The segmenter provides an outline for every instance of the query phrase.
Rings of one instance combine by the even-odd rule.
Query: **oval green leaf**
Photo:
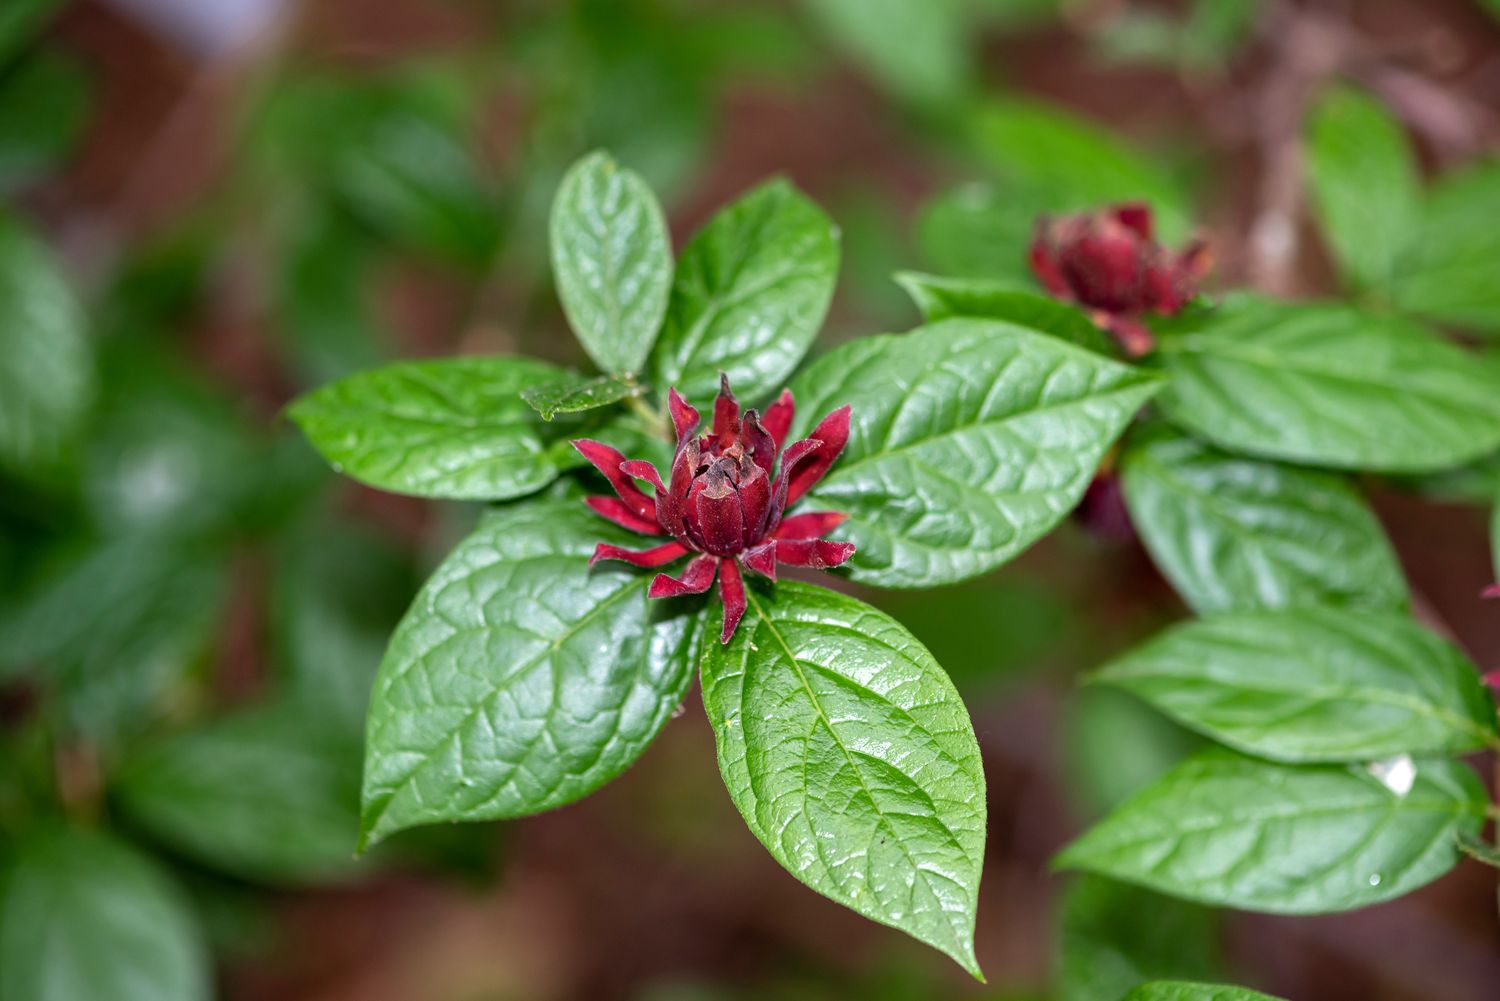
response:
[[[1402,570],[1378,520],[1362,497],[1343,479],[1326,473],[1230,455],[1187,437],[1161,429],[1132,441],[1121,462],[1121,481],[1131,520],[1156,563],[1187,604],[1200,614],[1321,604],[1401,608],[1408,599]]]
[[[852,405],[852,426],[846,450],[809,497],[814,504],[850,515],[842,534],[859,546],[851,564],[854,580],[886,587],[923,587],[958,581],[995,569],[1050,531],[1079,500],[1107,449],[1160,384],[1154,377],[1040,333],[998,321],[950,318],[906,334],[860,339],[832,351],[807,368],[794,384],[799,426],[804,432],[822,415],[845,403]]]
[[[1500,334],[1500,285],[1494,278],[1500,267],[1500,229],[1491,222],[1500,214],[1500,162],[1489,160],[1442,178],[1431,190],[1420,235],[1406,265],[1396,275],[1390,290],[1393,300],[1403,309],[1445,324],[1464,327],[1493,336]]]
[[[1124,997],[1121,1001],[1280,1001],[1280,999],[1248,989],[1225,985],[1176,981],[1157,981],[1140,985]]]
[[[908,292],[928,323],[952,317],[966,317],[1001,320],[1042,332],[1109,357],[1116,357],[1118,352],[1110,338],[1075,307],[1010,283],[980,279],[949,278],[912,272],[900,272],[893,277]]]
[[[1407,753],[1461,753],[1498,744],[1495,707],[1480,681],[1477,669],[1459,650],[1400,614],[1387,611],[1310,608],[1231,614],[1180,624],[1101,669],[1092,679],[1130,691],[1188,727],[1245,752],[1284,761],[1360,761]]]
[[[782,580],[771,593],[747,586],[748,609],[729,645],[707,644],[702,663],[704,704],[716,735],[720,768],[726,786],[749,827],[788,871],[813,889],[871,919],[899,929],[949,955],[973,975],[981,976],[973,949],[973,934],[986,824],[985,791],[979,750],[968,714],[950,680],[922,645],[895,620],[851,597],[814,586]]]
[[[1172,330],[1173,324],[1162,324],[1161,356],[1171,382],[1158,401],[1168,417],[1192,433],[1230,450],[1263,457],[1340,468],[1392,472],[1427,472],[1462,464],[1500,448],[1500,368],[1480,364],[1473,355],[1398,317],[1369,314],[1338,305],[1279,303],[1245,297]]]
[[[653,357],[654,382],[661,393],[674,386],[688,400],[710,398],[718,389],[720,371],[726,373],[739,398],[754,401],[780,388],[810,346],[826,314],[836,282],[839,259],[838,230],[831,220],[813,203],[783,179],[761,185],[718,213],[686,246],[678,263],[666,320]]]
[[[522,357],[490,356],[399,363],[352,375],[317,389],[294,402],[287,412],[334,469],[375,488],[422,497],[483,500],[509,499],[535,492],[555,479],[559,471],[539,417],[519,395],[526,388],[560,382],[564,371],[543,362]]]
[[[643,368],[666,310],[673,277],[671,246],[665,217],[650,187],[635,172],[622,168],[604,152],[594,152],[577,162],[564,177],[553,202],[550,220],[551,258],[558,293],[572,329],[591,358],[607,373],[633,373]]]
[[[1399,897],[1445,874],[1460,858],[1455,835],[1477,833],[1483,824],[1488,795],[1476,776],[1462,764],[1444,760],[1417,761],[1414,782],[1404,794],[1383,784],[1358,765],[1279,765],[1216,748],[1187,760],[1124,804],[1057,856],[1056,866],[1094,872],[1200,902],[1272,913],[1305,914],[1347,910]]]
[[[363,843],[369,844],[408,826],[446,821],[500,819],[532,814],[577,800],[616,776],[635,760],[681,702],[691,674],[690,652],[697,615],[678,607],[676,617],[654,623],[645,597],[651,574],[604,564],[591,569],[587,563],[597,541],[637,547],[641,540],[595,516],[578,499],[517,505],[491,513],[439,566],[395,632],[376,681],[369,714],[363,799]]]

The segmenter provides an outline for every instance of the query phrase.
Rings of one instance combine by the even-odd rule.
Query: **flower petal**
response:
[[[794,469],[789,469],[784,462],[782,473],[783,478],[789,478],[785,505],[794,503],[822,478],[845,447],[849,435],[851,407],[846,404],[826,416],[812,431],[809,437],[822,442],[816,451]]]
[[[572,441],[573,446],[604,475],[624,503],[634,512],[644,518],[656,520],[656,507],[652,499],[637,487],[631,477],[621,469],[621,464],[626,461],[625,456],[617,450],[600,442],[584,439]]]
[[[669,563],[687,553],[688,549],[680,543],[674,541],[645,551],[635,551],[604,543],[598,544],[594,553],[589,562],[591,566],[602,560],[620,560],[639,567],[656,567]]]
[[[672,465],[669,488],[658,500],[658,519],[663,529],[673,536],[681,537],[685,532],[686,500],[695,476],[701,453],[698,439],[690,438],[678,446]]]
[[[755,543],[764,537],[771,519],[772,501],[772,483],[767,473],[749,459],[742,459],[740,478],[737,490],[743,521],[743,544]]]
[[[777,542],[772,540],[748,549],[741,555],[741,560],[746,567],[766,577],[773,582],[777,579],[776,568],[776,550]]]
[[[819,539],[802,540],[790,539],[781,539],[776,541],[776,559],[780,563],[817,569],[825,569],[841,565],[855,553],[855,545],[847,542],[835,542]]]
[[[795,415],[795,405],[793,395],[789,389],[784,389],[778,399],[767,408],[762,418],[762,425],[772,438],[777,452],[781,449],[785,443]]]
[[[781,469],[773,490],[774,497],[772,515],[772,519],[778,519],[789,503],[787,497],[791,476],[800,464],[809,459],[822,443],[820,439],[801,439],[788,447],[781,457]]]
[[[838,512],[810,512],[792,516],[783,520],[773,533],[776,539],[813,539],[822,537],[845,521],[847,516]]]
[[[675,597],[706,592],[712,586],[719,563],[719,558],[705,554],[700,554],[687,564],[680,578],[676,578],[664,573],[658,574],[653,580],[648,591],[648,597],[653,598]]]
[[[627,460],[620,465],[621,471],[636,479],[648,481],[655,489],[659,499],[666,491],[658,471],[651,462],[644,460]]]
[[[1114,220],[1132,231],[1143,240],[1149,241],[1154,239],[1154,232],[1152,211],[1149,205],[1143,202],[1133,202],[1116,205],[1109,211]]]
[[[721,561],[720,584],[720,594],[724,605],[721,644],[727,644],[732,637],[746,609],[746,600],[743,581],[736,560],[726,558]]]
[[[1062,272],[1056,249],[1050,233],[1051,222],[1044,218],[1039,221],[1029,252],[1029,261],[1032,271],[1050,294],[1060,299],[1071,300],[1071,291],[1068,283]]]
[[[720,392],[714,403],[712,432],[721,447],[728,447],[739,435],[739,406],[730,388],[727,375],[721,372],[721,387]]]
[[[768,476],[772,472],[779,447],[772,436],[765,428],[757,412],[753,409],[747,412],[739,432],[738,439],[743,449]]]
[[[745,546],[745,522],[739,494],[721,464],[732,460],[721,459],[700,478],[703,488],[694,491],[690,501],[689,523],[695,520],[703,539],[703,549],[720,556],[740,552]]]
[[[649,535],[660,535],[662,530],[656,520],[644,518],[633,511],[622,501],[615,497],[603,496],[590,496],[583,499],[585,503],[599,515],[627,529]]]
[[[670,388],[668,397],[669,409],[676,433],[679,446],[695,433],[700,422],[699,412],[684,400],[677,392],[675,388]]]

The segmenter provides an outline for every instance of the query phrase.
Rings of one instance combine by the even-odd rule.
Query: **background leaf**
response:
[[[689,679],[694,614],[681,603],[664,611],[672,617],[653,625],[645,594],[652,574],[604,565],[591,569],[587,560],[599,540],[629,547],[640,539],[594,515],[577,499],[522,504],[494,511],[449,555],[423,588],[391,640],[371,701],[364,787],[363,831],[366,844],[413,825],[443,821],[497,819],[534,813],[574,801],[612,779],[633,762],[681,702]]]
[[[1161,357],[1171,382],[1157,401],[1168,417],[1196,435],[1228,449],[1268,458],[1343,468],[1399,472],[1423,472],[1455,466],[1493,451],[1500,443],[1500,370],[1479,364],[1474,356],[1399,318],[1365,313],[1344,306],[1286,304],[1244,297],[1172,330],[1169,323],[1161,339]]]
[[[906,289],[928,323],[953,317],[965,317],[1001,320],[1042,332],[1108,357],[1116,357],[1118,353],[1110,337],[1075,307],[1008,283],[981,279],[956,279],[903,271],[893,277]]]
[[[0,998],[35,1001],[206,1001],[210,996],[208,958],[192,916],[177,890],[147,857],[102,833],[68,828],[38,829],[16,845],[0,885]]]
[[[853,406],[848,448],[809,497],[816,506],[846,512],[851,519],[840,531],[859,546],[850,566],[855,580],[880,586],[919,587],[958,581],[996,568],[1050,531],[1082,495],[1102,456],[1132,416],[1158,387],[1150,376],[1041,334],[998,321],[950,319],[904,334],[862,339],[833,350],[803,371],[794,384],[799,426],[804,432],[824,414],[845,402]]]
[[[89,81],[79,63],[47,49],[32,54],[0,73],[0,191],[14,191],[38,180],[56,168],[75,143],[85,123],[90,101]]]
[[[1325,94],[1313,110],[1308,129],[1308,152],[1311,199],[1325,237],[1343,273],[1353,284],[1382,293],[1389,284],[1421,225],[1422,193],[1412,151],[1398,120],[1376,99],[1353,88],[1338,87]]]
[[[550,246],[557,290],[572,329],[591,358],[607,373],[631,373],[641,371],[666,311],[673,275],[671,244],[664,215],[650,188],[637,174],[616,164],[608,155],[598,151],[580,160],[564,177],[553,204],[550,225]]]
[[[985,791],[979,751],[966,710],[951,682],[921,644],[893,619],[853,598],[813,586],[781,580],[770,594],[748,587],[749,609],[728,646],[707,643],[702,662],[704,703],[717,738],[720,769],[731,796],[750,828],[782,865],[808,886],[872,919],[900,929],[948,954],[977,977],[973,932],[985,829]]]
[[[926,265],[947,276],[1029,284],[1032,278],[1027,255],[1038,213],[1045,211],[1050,198],[1044,193],[1020,191],[1017,185],[969,183],[936,194],[923,205],[916,223],[916,239]]]
[[[560,414],[582,412],[612,404],[640,394],[640,387],[631,379],[612,376],[603,376],[589,379],[574,378],[555,383],[530,387],[522,391],[521,396],[546,422]]]
[[[1378,520],[1362,497],[1343,479],[1319,472],[1233,456],[1189,438],[1161,429],[1132,441],[1121,460],[1121,480],[1132,523],[1159,567],[1185,602],[1198,613],[1325,604],[1402,608],[1408,593],[1401,568]]]
[[[1415,783],[1406,795],[1400,796],[1355,765],[1292,766],[1273,764],[1215,748],[1189,759],[1134,797],[1060,853],[1056,865],[1101,874],[1200,902],[1275,913],[1302,914],[1348,910],[1401,896],[1447,873],[1460,857],[1454,834],[1481,829],[1488,798],[1480,781],[1462,764],[1446,761],[1419,761]]]
[[[1400,308],[1439,322],[1464,327],[1492,336],[1500,334],[1500,288],[1492,279],[1500,265],[1500,231],[1486,222],[1500,212],[1500,163],[1492,160],[1474,165],[1439,180],[1430,191],[1424,221],[1413,254],[1394,279],[1390,295]]]
[[[834,41],[896,95],[918,103],[935,103],[959,98],[971,82],[973,67],[971,9],[968,0],[929,0],[916,4],[898,0],[806,0],[805,6]]]
[[[673,386],[688,400],[707,400],[718,391],[720,371],[725,372],[740,399],[753,402],[781,388],[812,342],[825,317],[837,278],[839,255],[837,228],[815,204],[782,179],[756,188],[716,214],[681,252],[665,324],[653,357],[656,389],[663,395]]]
[[[537,491],[557,477],[558,467],[543,437],[542,421],[519,396],[524,388],[558,382],[563,371],[542,361],[521,357],[492,356],[404,362],[349,376],[298,398],[287,411],[334,469],[371,486],[395,492],[435,498],[501,500]]]
[[[1279,1001],[1271,996],[1242,988],[1215,984],[1159,981],[1142,985],[1129,993],[1122,1001]]]

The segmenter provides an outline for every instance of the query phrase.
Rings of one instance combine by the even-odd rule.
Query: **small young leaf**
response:
[[[520,396],[547,422],[560,413],[577,413],[613,404],[641,393],[641,387],[631,379],[612,376],[602,376],[588,379],[575,378],[525,389]]]
[[[202,1001],[210,998],[209,957],[193,916],[177,889],[150,859],[125,844],[96,832],[61,827],[36,830],[19,842],[0,880],[0,998],[31,1001]]]
[[[770,594],[748,586],[749,607],[730,645],[707,644],[702,662],[704,704],[717,738],[720,770],[731,796],[750,829],[788,871],[815,890],[872,919],[901,930],[947,954],[976,977],[981,975],[972,949],[975,912],[985,833],[985,792],[979,750],[967,712],[951,682],[921,644],[893,619],[853,598],[810,585],[781,580]]]
[[[331,733],[319,707],[277,703],[215,721],[198,729],[179,733],[140,751],[125,763],[114,790],[116,803],[131,822],[171,847],[210,866],[249,879],[280,883],[332,877],[351,867],[351,846],[359,832],[359,745],[344,738],[336,726]]]
[[[552,265],[558,292],[573,331],[596,364],[607,373],[637,373],[645,363],[665,313],[672,282],[671,244],[664,215],[648,185],[637,174],[616,164],[606,153],[596,151],[580,160],[564,177],[553,202],[550,223]]]
[[[455,499],[502,500],[533,493],[556,478],[558,470],[542,434],[540,421],[519,394],[528,387],[558,383],[563,371],[543,362],[522,357],[490,356],[399,363],[346,377],[298,398],[287,411],[333,468],[373,487],[418,496]]]
[[[1401,569],[1377,519],[1361,496],[1339,476],[1234,456],[1162,428],[1131,442],[1121,462],[1122,485],[1131,520],[1157,564],[1187,604],[1200,614],[1314,604],[1356,605],[1395,608],[1404,607],[1408,596]]]
[[[1445,874],[1459,859],[1456,833],[1476,834],[1483,825],[1488,796],[1475,774],[1459,762],[1418,761],[1414,784],[1403,796],[1356,765],[1281,765],[1214,748],[1188,760],[1131,799],[1061,853],[1054,864],[1122,879],[1186,899],[1249,910],[1293,914],[1324,913],[1351,909],[1399,897]]]
[[[673,386],[687,399],[710,398],[718,389],[720,372],[725,372],[740,398],[754,401],[778,389],[809,348],[827,312],[837,277],[839,253],[837,228],[815,204],[784,180],[774,180],[755,189],[718,213],[688,244],[679,260],[664,328],[653,356],[654,385],[663,394]]]
[[[1344,274],[1356,284],[1382,292],[1396,275],[1403,256],[1409,250],[1420,225],[1422,194],[1411,148],[1398,122],[1377,99],[1343,86],[1325,95],[1314,110],[1309,126],[1309,159],[1312,201],[1323,231]]]
[[[1394,278],[1391,297],[1401,308],[1441,323],[1469,328],[1492,336],[1500,334],[1500,284],[1493,279],[1500,266],[1500,228],[1491,223],[1500,213],[1500,162],[1487,161],[1440,180],[1430,192],[1425,217],[1415,251]]]
[[[799,425],[805,432],[821,415],[844,403],[852,404],[852,427],[845,452],[809,497],[815,504],[850,515],[843,534],[859,546],[851,564],[855,580],[880,586],[922,587],[958,581],[995,569],[1051,530],[1079,500],[1106,450],[1160,384],[1152,376],[1049,337],[1005,322],[956,318],[922,327],[908,334],[855,340],[819,358],[794,383]]]
[[[1168,976],[1203,978],[1217,976],[1221,971],[1215,913],[1208,908],[1162,896],[1131,884],[1085,875],[1074,879],[1063,897],[1058,960],[1058,1001],[1095,1001],[1119,997],[1145,981]]]
[[[894,278],[910,295],[928,324],[955,316],[1001,320],[1042,332],[1108,357],[1116,357],[1118,353],[1110,337],[1073,306],[1005,282],[980,279],[956,279],[901,271]]]
[[[1158,981],[1140,985],[1124,997],[1121,1001],[1282,1001],[1275,997],[1239,987],[1215,984],[1171,981]]]
[[[1098,671],[1093,679],[1128,690],[1187,726],[1245,752],[1284,761],[1359,761],[1409,753],[1462,753],[1497,743],[1495,707],[1480,681],[1477,670],[1460,651],[1397,612],[1306,608],[1231,614],[1177,625]]]
[[[408,826],[446,821],[499,819],[532,814],[577,800],[616,776],[635,760],[681,702],[692,671],[689,656],[697,616],[684,613],[654,624],[645,596],[651,574],[587,563],[597,541],[629,546],[640,538],[608,524],[574,498],[499,508],[455,548],[424,587],[392,638],[371,699],[364,784],[363,843],[370,844]]]
[[[1500,369],[1480,364],[1473,355],[1398,317],[1369,314],[1338,305],[1280,303],[1245,297],[1198,318],[1185,319],[1180,331],[1165,323],[1160,352],[1171,383],[1157,401],[1168,417],[1191,432],[1229,450],[1275,459],[1341,468],[1395,472],[1426,472],[1462,464],[1500,447]]]

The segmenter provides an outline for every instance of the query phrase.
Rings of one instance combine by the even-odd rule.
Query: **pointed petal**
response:
[[[743,581],[735,559],[726,558],[721,561],[720,582],[720,593],[724,606],[721,644],[727,644],[732,637],[746,609],[746,600]]]
[[[711,553],[725,555],[739,552],[745,545],[745,522],[738,492],[720,465],[715,465],[702,477],[703,489],[694,491],[692,502],[698,528],[702,533],[704,549]]]
[[[741,474],[737,492],[743,519],[744,540],[746,544],[762,539],[765,535],[770,521],[772,502],[772,483],[768,474],[747,457],[742,461]]]
[[[721,372],[721,390],[714,404],[712,432],[719,441],[721,447],[727,447],[739,434],[739,406],[730,388],[727,375]]]
[[[795,442],[782,454],[780,474],[775,483],[773,491],[774,496],[772,517],[777,519],[790,503],[787,497],[791,477],[802,463],[810,458],[822,444],[820,440],[809,438]]]
[[[698,441],[694,437],[679,445],[675,455],[670,475],[670,484],[665,494],[660,496],[658,502],[658,519],[663,529],[674,536],[682,537],[685,531],[686,503],[688,493],[692,485],[701,453]]]
[[[807,540],[781,539],[776,542],[776,559],[780,563],[817,569],[825,569],[840,565],[849,559],[855,551],[853,543],[828,541],[819,539]]]
[[[1115,221],[1131,230],[1143,240],[1153,240],[1153,222],[1152,211],[1149,205],[1143,202],[1131,202],[1115,206],[1110,212]]]
[[[776,550],[777,542],[772,540],[746,550],[741,557],[742,563],[748,568],[766,577],[773,582],[777,579],[776,568]]]
[[[771,435],[777,452],[784,446],[792,424],[795,412],[794,397],[789,389],[783,389],[779,398],[768,407],[761,420],[764,428]]]
[[[651,462],[644,460],[627,460],[621,464],[621,471],[633,478],[649,482],[655,489],[659,499],[666,491],[658,471]]]
[[[838,512],[812,512],[795,515],[784,519],[772,534],[778,539],[811,539],[820,538],[844,522],[847,516]]]
[[[1038,221],[1033,241],[1029,250],[1029,261],[1032,271],[1048,292],[1059,299],[1068,300],[1072,298],[1069,285],[1063,273],[1051,232],[1051,223],[1044,218]]]
[[[640,517],[656,520],[656,508],[653,500],[637,487],[629,475],[622,471],[621,464],[627,461],[622,453],[607,445],[593,440],[579,439],[572,442],[575,448],[604,475],[624,503]]]
[[[750,455],[755,463],[769,476],[772,472],[779,449],[773,437],[765,428],[757,412],[753,409],[748,411],[740,429],[738,439],[746,453]]]
[[[615,497],[603,496],[591,496],[584,498],[585,503],[599,515],[627,529],[649,535],[661,535],[661,527],[656,520],[644,518],[633,511],[622,501]]]
[[[591,566],[602,560],[620,560],[641,567],[657,567],[673,561],[688,552],[687,548],[680,543],[674,541],[643,552],[635,551],[604,543],[598,544],[594,553],[589,562]]]
[[[688,563],[679,579],[664,573],[658,574],[653,580],[648,591],[648,597],[653,598],[675,597],[706,592],[712,585],[719,563],[719,558],[701,553]]]
[[[811,432],[810,437],[821,442],[817,450],[795,469],[788,471],[784,466],[782,476],[790,478],[785,503],[789,505],[795,502],[823,477],[845,447],[849,435],[851,407],[846,404],[826,416]]]
[[[1154,347],[1154,337],[1150,330],[1138,319],[1128,316],[1103,314],[1095,319],[1102,319],[1105,327],[1110,331],[1129,357],[1138,358],[1150,354]]]
[[[699,412],[682,398],[677,392],[675,388],[670,388],[669,393],[669,409],[676,433],[679,446],[694,434],[700,422]]]

